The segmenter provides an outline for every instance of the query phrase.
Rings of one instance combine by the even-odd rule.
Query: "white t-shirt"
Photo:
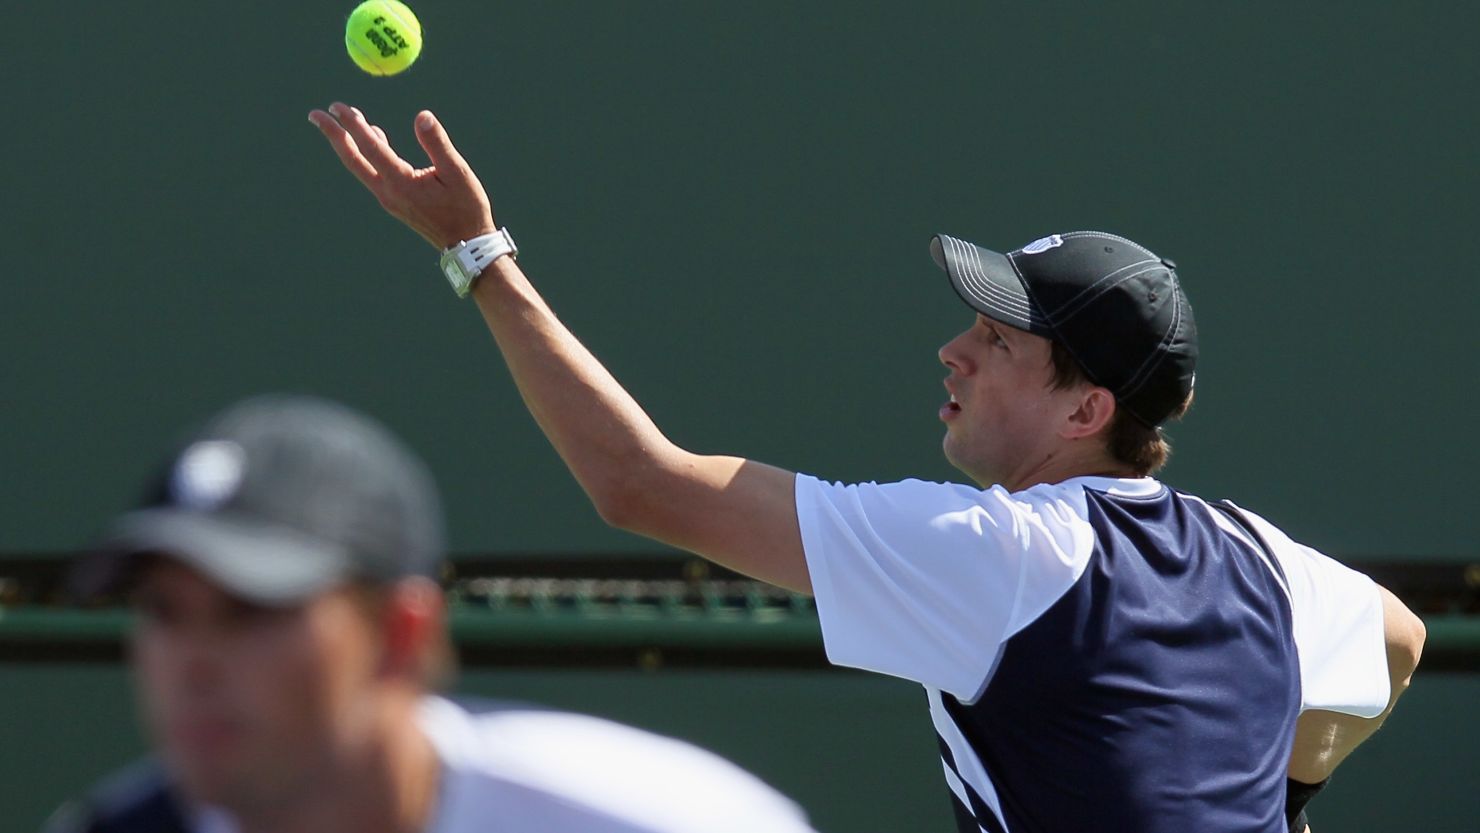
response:
[[[762,833],[815,833],[798,805],[737,765],[693,745],[592,716],[562,712],[503,708],[479,715],[441,697],[427,697],[420,709],[420,724],[435,748],[443,766],[437,806],[425,833]],[[199,817],[198,833],[235,833],[236,827],[225,813],[207,810]]]

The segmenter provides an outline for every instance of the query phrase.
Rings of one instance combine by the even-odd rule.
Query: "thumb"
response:
[[[440,174],[455,173],[465,178],[472,178],[472,170],[454,146],[450,138],[438,119],[429,111],[423,110],[415,118],[415,135],[428,157]]]

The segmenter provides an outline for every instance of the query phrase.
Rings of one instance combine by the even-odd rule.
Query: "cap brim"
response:
[[[348,554],[330,544],[282,528],[216,513],[206,513],[169,508],[130,512],[118,518],[91,554],[84,558],[72,575],[73,592],[85,598],[114,589],[127,577],[142,555],[161,554],[196,569],[228,592],[257,603],[281,607],[298,603],[349,579],[351,570]]]
[[[931,240],[930,251],[935,263],[946,272],[956,293],[976,311],[1008,326],[1043,336],[1051,336],[1053,331],[1031,300],[1021,278],[1006,255],[979,247],[969,242],[939,233]]]

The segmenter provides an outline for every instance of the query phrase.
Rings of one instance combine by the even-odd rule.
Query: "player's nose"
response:
[[[965,354],[959,347],[959,343],[966,334],[962,333],[940,347],[937,354],[940,362],[945,366],[959,373],[967,373],[970,369],[970,363]]]

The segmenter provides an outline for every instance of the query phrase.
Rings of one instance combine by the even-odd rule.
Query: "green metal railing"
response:
[[[507,651],[537,662],[540,656],[571,658],[571,652],[606,652],[650,662],[659,656],[708,654],[716,662],[741,654],[765,665],[767,653],[789,658],[784,664],[822,664],[821,635],[815,612],[808,607],[749,610],[602,606],[560,606],[542,610],[523,606],[495,607],[458,604],[450,610],[453,641],[466,654],[495,660]],[[0,653],[13,659],[37,661],[81,655],[105,657],[115,655],[132,618],[125,609],[0,608]],[[1427,618],[1428,637],[1421,670],[1480,670],[1480,616],[1445,615]]]
[[[465,664],[656,666],[671,663],[688,664],[821,667],[826,663],[813,599],[722,571],[696,559],[649,557],[619,560],[553,562],[548,559],[461,561],[447,577],[451,634]],[[130,614],[116,597],[93,609],[62,605],[63,560],[36,558],[3,562],[9,577],[0,579],[0,660],[40,662],[75,659],[112,660],[119,658]],[[1459,562],[1433,565],[1372,565],[1373,575],[1423,615],[1429,631],[1421,670],[1480,671],[1480,564]],[[584,578],[598,568],[609,577]]]

